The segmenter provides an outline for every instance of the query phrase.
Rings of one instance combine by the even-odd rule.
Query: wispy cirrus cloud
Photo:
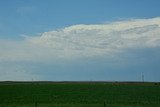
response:
[[[22,7],[18,7],[16,11],[18,14],[23,15],[28,15],[33,14],[37,11],[36,7],[32,6],[20,6]]]
[[[40,80],[40,77],[42,76],[37,75],[31,66],[32,65],[28,66],[27,64],[18,63],[14,62],[0,62],[0,81],[23,81],[36,80]]]

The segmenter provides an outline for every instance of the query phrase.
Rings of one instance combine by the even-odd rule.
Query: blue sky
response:
[[[143,73],[146,81],[160,81],[160,66],[159,68],[160,58],[159,54],[160,52],[160,38],[159,34],[160,24],[160,0],[0,0],[0,76],[0,80],[59,80],[57,81],[66,80],[96,80],[119,81],[140,81]]]
[[[25,34],[30,35],[34,35],[38,33],[49,31],[55,29],[77,24],[91,24],[108,22],[122,19],[139,18],[149,18],[156,17],[160,15],[159,10],[160,12],[159,4],[160,6],[160,1],[158,0],[124,0],[116,1],[118,0],[66,0],[68,1],[60,0],[12,0],[1,0],[0,7],[0,32],[1,38],[19,38],[20,35]]]

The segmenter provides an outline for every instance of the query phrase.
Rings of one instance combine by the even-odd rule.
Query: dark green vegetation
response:
[[[42,107],[104,107],[104,105],[107,107],[160,107],[160,87],[159,83],[116,83],[94,82],[61,82],[57,83],[47,82],[21,82],[17,83],[13,82],[1,82],[0,85],[0,107],[37,107],[35,106]],[[37,101],[37,106],[36,104]]]

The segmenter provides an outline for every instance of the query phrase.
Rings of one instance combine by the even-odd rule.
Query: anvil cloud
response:
[[[21,40],[8,40],[0,39],[0,71],[1,75],[0,78],[6,78],[10,77],[9,74],[13,74],[14,71],[19,75],[26,75],[26,81],[28,76],[34,74],[31,72],[27,72],[26,70],[22,70],[23,67],[20,67],[20,70],[14,70],[13,72],[9,67],[8,69],[7,64],[15,65],[10,68],[17,68],[15,67],[20,64],[17,63],[33,63],[38,62],[48,63],[52,62],[56,63],[57,60],[77,60],[77,59],[81,60],[88,58],[88,59],[101,58],[110,58],[110,60],[114,60],[114,58],[121,57],[127,52],[132,52],[132,50],[138,50],[136,51],[151,49],[153,48],[155,53],[156,48],[160,48],[160,19],[158,16],[157,18],[143,19],[135,19],[119,21],[109,23],[88,25],[83,24],[70,26],[55,30],[51,31],[45,32],[38,36],[26,36]],[[128,63],[128,59],[123,59],[127,61]],[[15,77],[16,80],[19,77]]]
[[[155,18],[151,19],[137,19],[133,20],[125,21],[114,22],[109,24],[85,25],[75,25],[68,27],[48,32],[43,33],[40,37],[32,37],[28,39],[29,42],[33,44],[39,46],[43,46],[47,48],[50,48],[57,57],[62,57],[66,58],[75,57],[86,57],[103,56],[110,55],[118,52],[128,48],[141,48],[152,47],[156,47],[160,45],[160,18]]]
[[[0,61],[4,60],[29,61],[34,60],[32,61],[48,60],[56,58],[74,58],[102,56],[107,57],[114,55],[116,53],[122,52],[126,49],[137,48],[144,48],[159,47],[160,45],[160,18],[158,17],[159,18],[143,19],[135,19],[124,21],[119,21],[106,24],[86,25],[80,24],[82,25],[75,25],[47,32],[45,32],[38,36],[34,37],[27,37],[20,41],[6,40],[1,40],[0,45],[0,52],[1,50],[0,57]]]

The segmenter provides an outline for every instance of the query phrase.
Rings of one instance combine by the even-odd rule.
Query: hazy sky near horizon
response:
[[[48,80],[59,81],[84,80],[82,81],[91,80],[122,81],[142,81],[142,75],[144,75],[146,81],[160,81],[160,6],[160,0],[0,0],[0,81],[11,80]]]

